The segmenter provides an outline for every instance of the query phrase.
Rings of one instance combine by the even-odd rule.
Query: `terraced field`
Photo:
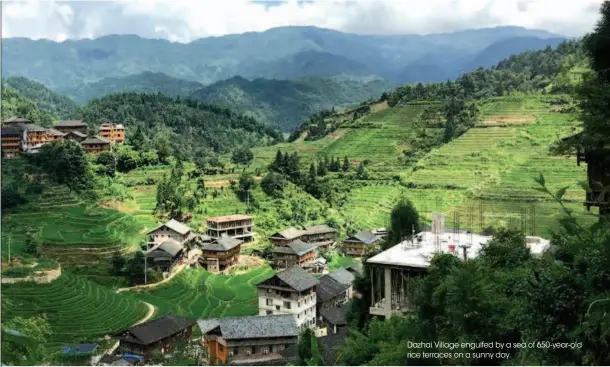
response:
[[[138,293],[135,296],[158,307],[158,313],[162,314],[169,311],[195,318],[253,315],[258,312],[258,301],[255,284],[273,275],[273,271],[270,267],[266,266],[251,270],[247,273],[229,276],[212,274],[201,269],[186,270],[167,283],[151,291]]]
[[[148,308],[144,303],[139,301],[131,294],[117,294],[108,289],[68,273],[64,272],[58,279],[49,284],[20,283],[12,285],[2,285],[2,292],[3,301],[2,314],[3,320],[18,316],[25,317],[44,316],[50,324],[52,332],[47,343],[50,350],[57,351],[64,343],[91,342],[107,334],[119,331],[135,323],[147,314]]]

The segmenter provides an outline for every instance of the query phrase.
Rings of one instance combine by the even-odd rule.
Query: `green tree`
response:
[[[364,162],[360,162],[359,166],[356,173],[356,177],[359,179],[365,180],[368,179],[368,173],[363,163]]]
[[[129,278],[130,284],[135,285],[144,283],[144,278],[145,262],[144,260],[145,254],[139,251],[135,253],[134,257],[127,262],[126,272]]]
[[[164,164],[168,164],[168,159],[172,153],[172,148],[169,131],[163,130],[155,136],[155,148],[160,162]]]
[[[300,333],[297,347],[297,351],[299,363],[299,365],[303,366],[307,365],[307,363],[312,357],[312,337],[315,336],[310,328],[305,328]]]
[[[114,275],[121,275],[126,264],[126,260],[120,253],[116,252],[117,253],[114,253],[111,259],[112,273]]]
[[[254,156],[251,150],[246,147],[242,147],[237,149],[233,151],[231,159],[233,163],[238,164],[248,165],[251,163],[254,158]]]
[[[404,197],[403,196],[395,205],[391,212],[388,239],[388,245],[393,245],[401,242],[404,237],[411,236],[413,232],[418,233],[419,231],[419,214],[411,201]]]
[[[24,317],[14,317],[7,320],[3,320],[2,327],[2,346],[1,351],[3,364],[10,365],[35,365],[43,363],[48,360],[48,352],[44,346],[51,332],[50,324],[44,319],[40,317],[22,318]]]
[[[58,184],[67,186],[72,191],[81,192],[92,188],[92,174],[90,165],[80,144],[71,140],[67,140],[49,144],[44,144],[37,155],[28,155],[29,161],[35,165],[41,167],[51,181]]]
[[[37,257],[40,256],[40,242],[37,238],[32,232],[27,232],[26,235],[24,242],[24,246],[23,248],[25,253],[32,255]]]
[[[350,166],[347,156],[345,156],[343,162],[342,169],[344,172],[348,171]]]
[[[284,188],[286,187],[287,183],[283,176],[275,172],[271,171],[262,179],[261,183],[261,187],[264,192],[269,196],[275,198],[281,198],[283,194]]]

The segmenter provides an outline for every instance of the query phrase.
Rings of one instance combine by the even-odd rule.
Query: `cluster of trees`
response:
[[[169,176],[164,175],[162,179],[158,182],[156,192],[156,204],[153,213],[162,216],[167,216],[172,219],[182,220],[185,208],[192,212],[206,195],[205,183],[201,176],[197,181],[197,186],[194,192],[187,196],[189,183],[184,179],[184,169],[180,160],[172,170]]]
[[[304,173],[300,171],[300,158],[296,152],[291,153],[283,153],[278,149],[275,159],[269,166],[269,172],[263,179],[261,183],[263,189],[267,195],[278,198],[282,196],[282,192],[288,182],[295,184],[317,199],[323,199],[332,205],[336,201],[335,194],[336,191],[331,181],[325,177],[328,172],[347,172],[350,168],[350,163],[346,155],[342,161],[337,157],[332,157],[329,161],[328,157],[318,160],[317,167],[315,162],[311,163],[308,172]],[[356,178],[361,179],[367,179],[368,175],[361,161],[361,163],[356,173]]]
[[[13,116],[24,117],[43,127],[51,127],[56,118],[53,114],[45,110],[40,109],[36,103],[30,99],[26,98],[22,93],[3,82],[2,87],[0,118],[3,121]]]
[[[7,85],[19,92],[27,99],[34,101],[36,105],[40,110],[45,112],[49,115],[61,119],[73,119],[78,113],[78,107],[77,103],[68,97],[59,93],[54,92],[38,82],[19,76],[10,76],[4,79]],[[32,119],[34,122],[39,120]]]
[[[479,99],[497,96],[501,96],[515,92],[524,92],[541,91],[551,87],[551,92],[570,92],[573,88],[572,83],[560,78],[572,67],[585,63],[582,42],[574,40],[564,42],[554,49],[548,46],[545,50],[530,51],[514,55],[502,61],[496,66],[489,69],[479,68],[472,72],[464,74],[456,80],[439,83],[404,85],[394,90],[388,97],[388,104],[392,107],[397,105],[419,100],[443,100],[454,97],[459,97],[463,99]]]
[[[135,135],[129,136],[132,146],[146,145],[147,140],[156,149],[160,159],[170,154],[181,157],[186,160],[193,160],[200,148],[207,148],[217,153],[230,152],[234,146],[254,146],[282,141],[282,136],[278,129],[259,122],[251,117],[234,113],[231,110],[188,99],[171,98],[161,94],[117,93],[93,100],[81,109],[80,116],[86,122],[96,124],[108,120],[122,122],[129,131],[133,131]],[[171,147],[168,154],[160,153],[159,145],[159,139],[165,139],[164,145]]]
[[[110,271],[112,276],[124,276],[130,285],[135,285],[147,283],[154,283],[162,280],[162,275],[157,271],[153,269],[146,269],[146,280],[144,275],[145,265],[144,253],[138,250],[131,259],[125,257],[119,253],[114,253],[110,260],[111,269]]]

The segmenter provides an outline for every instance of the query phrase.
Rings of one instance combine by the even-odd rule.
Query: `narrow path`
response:
[[[149,320],[153,315],[156,310],[156,306],[144,301],[141,301],[145,304],[146,304],[149,310],[145,317],[141,319],[132,325],[133,326],[143,323]]]
[[[180,264],[168,277],[156,283],[147,284],[143,285],[139,285],[131,287],[121,288],[117,289],[116,293],[120,293],[126,291],[138,290],[143,289],[153,288],[165,283],[172,279],[175,275],[181,272],[188,264]]]

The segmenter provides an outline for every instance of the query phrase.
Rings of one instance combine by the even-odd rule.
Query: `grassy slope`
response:
[[[594,221],[580,203],[584,196],[577,183],[585,178],[585,168],[577,166],[572,158],[550,156],[548,146],[559,137],[567,136],[578,123],[573,116],[553,111],[549,101],[555,97],[531,96],[514,96],[490,99],[480,104],[481,116],[479,124],[461,137],[429,153],[417,163],[416,168],[403,166],[398,162],[402,151],[409,148],[418,114],[426,104],[413,105],[380,110],[350,124],[345,124],[329,136],[317,141],[298,141],[279,147],[283,150],[297,151],[310,157],[327,155],[346,156],[355,161],[369,160],[367,167],[375,181],[368,181],[366,186],[352,190],[351,199],[340,211],[363,228],[386,225],[392,205],[400,195],[406,194],[429,220],[432,211],[442,211],[448,214],[448,225],[452,225],[453,211],[459,212],[461,229],[467,226],[470,208],[473,208],[473,228],[479,230],[490,224],[521,226],[521,217],[525,217],[525,231],[544,235],[548,235],[561,214],[558,206],[533,189],[535,183],[532,179],[543,173],[552,189],[572,184],[566,198],[574,202],[569,204],[583,220]],[[278,147],[259,148],[255,153],[255,165],[264,166],[272,160]],[[391,178],[400,175],[401,185]],[[534,207],[530,203],[533,199],[536,203]]]

